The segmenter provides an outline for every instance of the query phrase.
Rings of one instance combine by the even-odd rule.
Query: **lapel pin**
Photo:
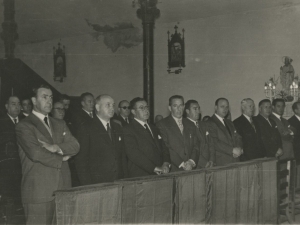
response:
[[[158,135],[158,139],[162,139],[160,135]]]

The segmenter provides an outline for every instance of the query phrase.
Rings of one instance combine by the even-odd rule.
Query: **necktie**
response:
[[[110,138],[112,141],[111,133],[111,129],[109,123],[107,123],[107,131]]]
[[[148,126],[146,125],[148,124],[144,124],[144,128],[145,127],[147,132],[150,134],[151,138],[153,138],[152,134]]]
[[[183,133],[183,129],[184,129],[182,122],[182,120],[178,120],[178,125],[181,132],[182,133]]]
[[[90,111],[89,115],[92,119],[93,117],[93,113],[91,112]]]
[[[272,127],[272,125],[269,119],[267,117],[266,119],[271,127]]]
[[[15,124],[17,124],[17,119],[13,119]]]
[[[199,128],[199,124],[197,120],[196,123],[196,127]]]
[[[48,118],[46,117],[44,117],[44,121],[48,127],[50,127],[48,122]]]
[[[129,123],[128,118],[125,118],[126,123],[130,124]]]
[[[223,119],[225,126],[227,130],[230,135],[231,136],[232,136],[229,128],[225,121],[225,119]]]
[[[250,123],[256,133],[256,129],[254,124],[253,121],[252,117],[250,117]]]

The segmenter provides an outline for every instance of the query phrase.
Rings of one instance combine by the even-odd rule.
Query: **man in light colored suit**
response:
[[[171,172],[183,170],[191,170],[196,167],[196,163],[198,162],[197,153],[199,149],[197,134],[197,129],[193,123],[189,119],[183,118],[184,106],[184,101],[183,96],[175,95],[169,98],[169,110],[171,113],[169,116],[159,121],[156,125],[159,129],[163,140],[165,145],[164,146],[169,152],[171,160],[172,167],[171,168]]]
[[[200,107],[197,101],[195,100],[188,100],[185,104],[185,108],[186,118],[193,122],[198,129],[197,135],[199,143],[199,150],[198,155],[199,159],[197,164],[197,168],[211,167],[213,166],[213,162],[211,158],[211,153],[213,153],[214,152],[212,139],[209,134],[206,124],[207,123],[201,122],[199,122],[200,114]]]
[[[213,140],[214,146],[214,153],[212,157],[213,162],[218,166],[221,166],[236,162],[243,152],[242,147],[242,138],[237,132],[234,126],[233,122],[225,118],[228,113],[229,109],[229,101],[225,98],[220,98],[215,101],[215,113],[207,123],[208,129],[211,136]]]
[[[52,224],[55,213],[54,191],[65,188],[66,187],[63,175],[64,166],[63,162],[68,160],[72,156],[78,153],[79,149],[79,145],[77,141],[71,134],[65,122],[62,120],[55,119],[48,116],[51,111],[53,98],[51,89],[47,86],[43,85],[33,91],[35,94],[32,98],[34,108],[32,114],[20,121],[16,127],[16,132],[19,148],[19,154],[21,159],[22,169],[22,200],[27,224]]]
[[[162,148],[162,142],[161,137],[159,133],[159,129],[153,125],[148,123],[147,121],[149,118],[150,114],[147,102],[142,98],[137,97],[133,99],[130,103],[130,109],[135,118],[128,125],[123,128],[124,134],[124,139],[126,155],[128,159],[128,169],[129,177],[136,177],[160,174],[164,174],[169,172],[170,160],[169,152],[166,148]]]
[[[274,99],[272,103],[272,113],[270,117],[276,124],[281,137],[282,143],[282,145],[283,155],[278,158],[281,160],[286,159],[290,159],[294,158],[293,142],[294,134],[288,121],[282,117],[285,107],[285,101],[282,99]]]

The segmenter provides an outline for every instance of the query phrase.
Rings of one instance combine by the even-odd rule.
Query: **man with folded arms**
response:
[[[196,163],[198,162],[197,153],[199,149],[197,134],[197,129],[193,123],[189,119],[183,118],[184,106],[184,101],[183,96],[175,95],[169,98],[169,110],[171,113],[169,116],[159,121],[156,125],[160,129],[161,136],[164,142],[164,148],[169,152],[171,160],[171,172],[186,170],[191,170],[196,167]]]
[[[242,147],[242,138],[237,132],[233,123],[229,120],[225,118],[228,113],[229,109],[229,101],[225,98],[220,98],[215,101],[215,113],[207,123],[208,129],[211,136],[213,140],[214,146],[214,154],[212,154],[212,160],[217,166],[221,166],[225,165],[239,161],[239,158],[243,152]]]

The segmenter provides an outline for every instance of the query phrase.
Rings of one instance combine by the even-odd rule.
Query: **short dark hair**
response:
[[[37,93],[39,89],[43,88],[51,90],[50,86],[45,84],[42,84],[40,85],[35,88],[33,88],[33,97],[37,97]]]
[[[192,103],[193,104],[197,104],[199,103],[195,100],[189,100],[185,103],[185,107],[184,111],[186,111],[186,109],[190,109]]]
[[[285,105],[285,103],[284,99],[280,98],[276,98],[278,99],[274,99],[272,102],[272,105],[275,106],[277,106],[275,105],[279,102],[283,102]]]
[[[7,98],[5,105],[6,104],[8,104],[11,97],[12,99],[14,97],[19,99],[20,101],[20,98],[18,96],[14,95],[10,96]]]
[[[184,100],[183,96],[179,95],[174,95],[170,97],[169,100],[169,106],[173,105],[172,104],[172,101],[175,99],[181,99],[184,105]]]
[[[294,102],[292,106],[293,113],[294,112],[295,112],[296,109],[298,109],[298,103],[300,106],[300,102],[298,101],[299,102]]]
[[[84,101],[85,99],[85,97],[90,96],[94,97],[91,93],[87,92],[83,93],[82,93],[80,97],[80,102]]]
[[[69,96],[66,94],[61,94],[58,99],[58,101],[69,100],[71,100]]]
[[[270,103],[271,105],[271,101],[268,99],[264,99],[259,102],[259,107],[264,103]]]
[[[221,97],[222,98],[218,98],[215,102],[215,106],[217,106],[219,102],[219,101],[224,100],[228,102],[229,103],[228,99]]]
[[[119,108],[120,108],[122,103],[125,102],[129,102],[127,100],[123,100],[119,102],[118,107]]]
[[[135,106],[137,102],[143,101],[147,102],[144,98],[138,97],[135,98],[130,101],[130,109],[133,109]]]

